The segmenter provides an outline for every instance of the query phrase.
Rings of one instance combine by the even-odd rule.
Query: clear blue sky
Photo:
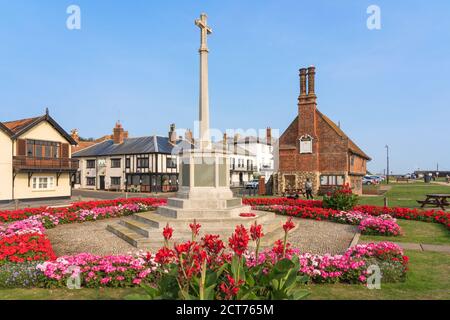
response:
[[[341,125],[348,135],[373,158],[368,168],[382,173],[385,163],[385,144],[391,145],[391,167],[394,172],[405,172],[420,168],[450,168],[450,1],[323,0],[317,1],[289,0],[179,0],[175,1],[37,0],[0,0],[0,120],[4,121],[42,114],[47,105],[56,120],[66,129],[78,128],[83,137],[95,137],[110,133],[115,122],[119,117],[131,136],[166,134],[170,123],[175,122],[180,128],[189,128],[197,117],[198,93],[198,61],[199,31],[193,22],[203,10],[207,13],[214,33],[209,39],[210,63],[211,126],[223,130],[230,128],[277,128],[283,131],[296,115],[299,86],[298,68],[314,64],[317,68],[316,87],[319,109]],[[66,9],[71,3],[81,6],[81,31],[71,31],[66,28]],[[370,31],[366,28],[367,8],[371,3],[381,6],[382,30]]]

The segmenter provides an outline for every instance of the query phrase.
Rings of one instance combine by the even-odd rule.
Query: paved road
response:
[[[77,198],[81,197],[82,198],[94,199],[103,200],[109,200],[121,198],[127,198],[127,193],[123,192],[96,191],[92,190],[84,190],[74,189],[72,193],[73,197]],[[135,198],[139,197],[146,198],[153,197],[164,198],[173,197],[176,193],[156,193],[158,194],[152,193],[128,193],[128,197],[131,198]]]
[[[81,201],[100,200],[110,200],[127,197],[126,193],[122,192],[93,191],[90,190],[73,190],[71,199],[59,200],[43,200],[23,201],[19,201],[18,206],[19,209],[36,207],[59,206],[63,206],[71,204],[73,202]],[[141,197],[145,198],[150,197],[158,197],[165,198],[172,197],[176,194],[172,193],[160,193],[156,194],[144,193],[128,193],[128,197],[131,198]],[[8,203],[4,203],[0,204],[0,210],[11,210],[16,209],[16,205],[14,201]]]
[[[64,200],[45,200],[23,201],[19,201],[18,208],[38,207],[55,206],[61,206],[68,205],[73,202],[95,200],[110,200],[127,197],[132,198],[140,197],[145,198],[152,197],[165,198],[174,197],[176,193],[128,193],[128,195],[124,192],[114,192],[104,191],[86,190],[74,189],[72,192],[72,198]],[[242,188],[231,188],[235,197],[250,196],[254,196],[257,192],[255,189],[249,190]],[[11,210],[16,208],[16,204],[13,202],[0,204],[0,210]]]

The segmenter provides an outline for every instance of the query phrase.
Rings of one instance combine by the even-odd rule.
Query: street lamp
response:
[[[389,146],[387,145],[384,147],[386,148],[387,156],[387,171],[386,169],[387,175],[387,184],[389,184],[389,171],[390,173],[389,168]]]

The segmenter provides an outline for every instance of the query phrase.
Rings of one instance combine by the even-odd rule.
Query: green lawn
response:
[[[370,290],[362,285],[345,285],[341,284],[329,285],[310,285],[308,288],[312,294],[307,298],[316,300],[329,299],[450,299],[450,255],[439,253],[411,251],[405,251],[410,258],[410,269],[406,281],[401,283],[389,284],[382,284],[380,290]],[[130,293],[140,292],[142,289],[92,289],[74,290],[18,289],[12,290],[0,290],[0,299],[36,300],[107,300],[122,299]]]
[[[410,256],[410,269],[408,273],[406,281],[402,283],[386,284],[382,284],[380,290],[370,290],[361,285],[345,285],[341,284],[333,285],[310,285],[311,294],[308,298],[313,300],[338,299],[386,299],[390,300],[397,299],[443,299],[447,300],[450,299],[450,260],[450,255],[441,253],[410,251],[406,251],[406,255]]]
[[[363,241],[382,241],[405,242],[411,243],[434,244],[443,244],[450,245],[450,232],[442,225],[434,223],[429,223],[417,221],[411,221],[398,219],[397,222],[403,230],[403,235],[397,237],[375,236],[370,236],[362,235],[360,239]]]
[[[383,206],[384,204],[384,197],[388,197],[388,205],[391,207],[397,206],[399,207],[420,208],[420,206],[417,202],[417,200],[423,200],[426,198],[426,194],[437,193],[441,193],[450,194],[450,186],[445,186],[433,184],[426,184],[422,182],[418,182],[414,183],[391,183],[391,189],[382,196],[361,196],[360,199],[359,204]]]
[[[139,293],[143,291],[139,288],[133,288],[119,289],[107,288],[105,289],[83,289],[79,290],[59,289],[49,290],[51,289],[0,289],[0,300],[119,300],[130,294]]]

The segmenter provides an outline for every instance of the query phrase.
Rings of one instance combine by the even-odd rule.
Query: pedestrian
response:
[[[314,199],[313,196],[313,185],[310,179],[308,177],[307,180],[305,183],[305,187],[307,199]]]

